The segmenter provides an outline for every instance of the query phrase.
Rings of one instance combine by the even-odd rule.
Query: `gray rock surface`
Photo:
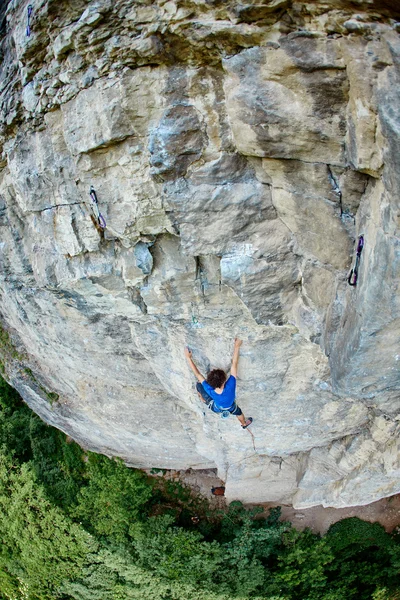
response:
[[[7,378],[42,418],[69,434],[86,448],[123,458],[128,465],[145,468],[214,469],[225,483],[227,500],[292,503],[295,507],[362,505],[400,491],[400,295],[399,177],[400,77],[399,9],[383,2],[337,0],[301,2],[283,0],[255,3],[146,0],[87,1],[41,0],[35,3],[30,37],[25,36],[27,2],[10,0],[2,24],[0,83],[0,266],[1,364]],[[182,349],[188,344],[202,373],[212,367],[229,368],[235,335],[243,339],[239,366],[238,403],[255,424],[243,431],[235,418],[222,420],[200,404]],[[356,288],[346,284],[360,234],[365,239]],[[108,228],[99,230],[91,212],[89,192],[93,185]]]

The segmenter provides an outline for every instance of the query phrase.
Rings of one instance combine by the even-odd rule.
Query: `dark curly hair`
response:
[[[221,369],[212,369],[208,374],[206,380],[209,385],[215,389],[218,388],[222,387],[226,381],[226,373]]]

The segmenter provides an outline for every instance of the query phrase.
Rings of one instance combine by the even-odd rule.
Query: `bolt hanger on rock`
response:
[[[348,279],[348,282],[350,286],[356,286],[357,282],[358,275],[358,271],[360,260],[361,255],[364,245],[364,236],[360,235],[358,239],[357,251],[355,263],[354,268],[351,269]]]
[[[100,229],[105,230],[107,226],[104,218],[100,212],[99,209],[97,196],[95,190],[93,186],[92,187],[91,185],[89,194],[91,199],[91,208],[95,219]]]

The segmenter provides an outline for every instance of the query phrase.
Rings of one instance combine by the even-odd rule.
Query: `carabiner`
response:
[[[33,7],[30,3],[27,8],[27,21],[26,36],[29,37],[31,32],[30,23],[30,18],[32,14],[33,10]]]
[[[348,277],[348,284],[351,286],[356,286],[357,282],[358,273],[358,269],[361,255],[364,245],[364,236],[360,235],[358,240],[358,244],[357,246],[355,263],[354,268],[352,268]]]
[[[357,272],[355,269],[351,269],[348,279],[348,284],[351,286],[356,286],[357,278]]]
[[[92,200],[95,204],[98,204],[98,201],[97,196],[95,190],[93,186],[92,187],[91,185],[89,194]]]

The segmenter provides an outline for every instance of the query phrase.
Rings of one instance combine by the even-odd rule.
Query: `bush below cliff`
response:
[[[286,522],[279,522],[279,510],[272,511],[268,519],[257,518],[257,510],[247,511],[238,503],[232,503],[226,512],[212,513],[198,501],[196,509],[201,515],[199,523],[193,524],[186,516],[194,502],[184,490],[165,489],[139,471],[126,468],[120,461],[85,452],[56,429],[44,424],[21,400],[14,390],[0,381],[0,533],[2,544],[0,555],[0,588],[2,598],[15,599],[49,600],[54,598],[84,600],[131,599],[166,600],[225,600],[229,598],[268,600],[325,600],[360,599],[389,600],[399,588],[400,546],[398,536],[387,535],[381,526],[350,518],[334,525],[324,538],[308,531],[298,532]]]

